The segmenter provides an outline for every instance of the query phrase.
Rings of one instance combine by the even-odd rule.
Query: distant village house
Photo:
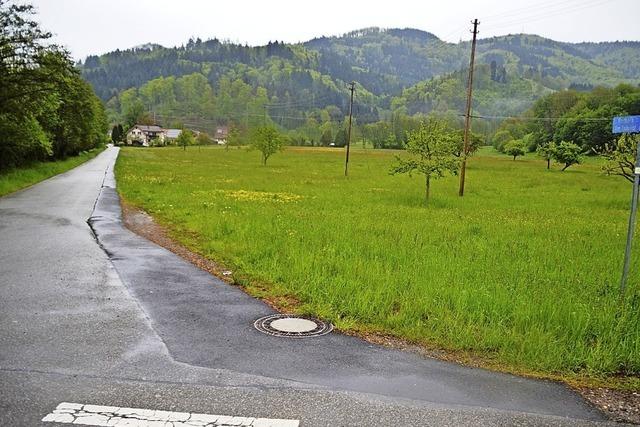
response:
[[[213,136],[213,140],[219,145],[223,145],[227,144],[227,142],[229,134],[229,130],[228,126],[218,126],[216,129],[215,135]]]
[[[126,145],[138,145],[147,147],[151,145],[158,144],[164,145],[173,143],[182,133],[182,129],[165,129],[157,125],[146,125],[136,124],[126,132]],[[220,126],[216,128],[214,140],[216,144],[223,145],[227,143],[229,131],[227,126]],[[193,137],[197,137],[201,132],[192,129]]]
[[[129,145],[136,145],[149,146],[154,139],[161,143],[164,143],[165,135],[165,130],[159,126],[155,125],[140,125],[136,124],[126,133],[126,143]]]

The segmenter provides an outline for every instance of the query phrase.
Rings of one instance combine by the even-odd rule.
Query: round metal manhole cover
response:
[[[286,337],[301,338],[321,336],[327,334],[333,330],[333,325],[317,319],[303,318],[298,316],[282,314],[276,314],[263,317],[255,321],[254,325],[256,329],[268,335]]]

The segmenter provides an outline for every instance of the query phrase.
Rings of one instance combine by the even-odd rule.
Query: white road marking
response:
[[[42,422],[71,423],[69,424],[115,427],[224,427],[230,426],[253,427],[299,427],[299,420],[258,418],[217,415],[144,409],[94,405],[62,402],[54,411],[43,418]]]

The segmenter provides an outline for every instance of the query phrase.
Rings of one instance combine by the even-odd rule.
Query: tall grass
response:
[[[53,176],[67,171],[93,158],[103,150],[102,148],[97,148],[86,152],[81,153],[80,155],[57,161],[36,162],[24,167],[11,169],[6,171],[0,172],[0,196],[8,194],[37,183]]]
[[[514,161],[486,150],[469,161],[466,197],[457,197],[457,177],[435,181],[429,206],[423,204],[423,179],[388,175],[393,152],[362,150],[353,152],[349,178],[343,177],[343,154],[341,150],[291,149],[274,156],[264,168],[256,154],[240,150],[164,148],[147,150],[123,149],[116,170],[120,193],[129,201],[146,209],[162,222],[171,226],[178,239],[209,257],[226,262],[251,276],[271,284],[270,293],[295,295],[303,304],[302,310],[329,319],[341,327],[356,326],[391,333],[407,339],[452,350],[464,350],[515,368],[538,372],[598,376],[640,373],[639,244],[634,254],[627,297],[621,304],[618,289],[629,209],[630,187],[624,180],[601,175],[597,159],[566,170],[546,170],[545,162],[530,156]]]

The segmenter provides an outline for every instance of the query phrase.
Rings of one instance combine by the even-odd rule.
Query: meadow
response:
[[[640,372],[640,242],[636,244],[627,292],[622,300],[618,291],[632,188],[622,178],[602,175],[598,158],[565,170],[546,170],[546,163],[530,154],[515,161],[486,147],[469,161],[465,197],[457,197],[457,176],[433,181],[430,204],[424,205],[422,176],[389,176],[394,151],[352,150],[349,178],[343,176],[344,151],[337,149],[290,148],[273,156],[266,167],[261,165],[259,153],[238,149],[169,147],[152,149],[122,149],[116,168],[119,192],[126,201],[145,210],[169,229],[172,236],[195,251],[232,269],[237,282],[261,296],[292,298],[296,311],[330,320],[340,329],[388,334],[425,346],[469,355],[501,369],[551,377],[596,379],[608,381],[623,377],[637,385]]]

